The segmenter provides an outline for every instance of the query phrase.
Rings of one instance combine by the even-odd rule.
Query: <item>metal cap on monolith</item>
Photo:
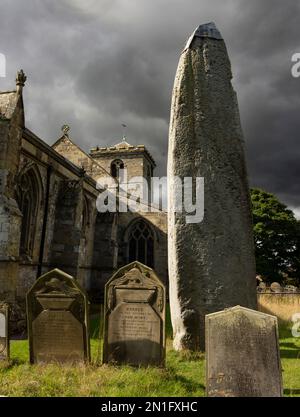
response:
[[[184,50],[188,49],[191,45],[192,42],[195,37],[204,38],[208,38],[220,40],[224,40],[223,39],[221,35],[214,22],[210,22],[205,24],[200,25],[197,27],[189,38],[185,46]]]

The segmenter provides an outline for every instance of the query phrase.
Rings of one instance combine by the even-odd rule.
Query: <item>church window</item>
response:
[[[121,172],[120,171],[124,169],[124,164],[122,160],[114,160],[111,164],[111,173],[112,177],[117,178],[119,178],[121,174]]]
[[[132,262],[136,260],[152,268],[154,267],[154,238],[152,230],[146,222],[141,220],[135,223],[132,227],[130,231],[128,243],[129,243],[129,262]]]
[[[34,169],[30,169],[22,175],[18,184],[16,193],[16,197],[20,210],[22,214],[21,235],[20,240],[20,255],[26,255],[31,256],[33,251],[34,241],[36,226],[37,214],[39,202],[39,184]]]

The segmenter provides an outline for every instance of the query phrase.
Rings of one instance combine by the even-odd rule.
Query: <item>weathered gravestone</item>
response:
[[[103,362],[107,363],[126,364],[138,366],[156,365],[160,366],[164,364],[165,354],[165,287],[152,269],[138,262],[133,262],[117,271],[107,283],[105,289],[105,310],[104,343]]]
[[[277,282],[273,282],[270,286],[270,288],[271,292],[280,293],[281,293],[283,289],[281,285]]]
[[[0,360],[5,360],[9,359],[9,306],[5,303],[0,303]]]
[[[207,395],[213,397],[282,397],[282,385],[281,368],[279,352],[277,318],[273,316],[242,307],[238,306],[218,312],[206,315],[206,385]]]
[[[85,293],[73,277],[58,269],[54,269],[39,278],[27,294],[27,307],[28,329],[30,352],[30,363],[44,363],[54,361],[61,362],[81,362],[90,360],[90,353],[88,327],[88,301]]]

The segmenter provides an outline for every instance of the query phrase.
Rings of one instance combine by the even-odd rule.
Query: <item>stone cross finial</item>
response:
[[[21,91],[25,84],[27,78],[23,70],[21,68],[21,70],[17,72],[16,81],[17,91]]]
[[[67,136],[68,136],[68,134],[70,130],[70,126],[66,124],[64,124],[61,129],[64,135]]]

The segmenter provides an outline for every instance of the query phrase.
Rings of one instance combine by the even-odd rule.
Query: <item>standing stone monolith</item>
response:
[[[283,396],[280,357],[278,339],[278,326],[276,317],[239,306],[206,315],[206,387],[207,395],[211,397],[279,397]]]
[[[257,308],[256,295],[255,264],[249,191],[244,153],[243,138],[236,95],[231,83],[231,67],[225,44],[219,32],[212,22],[198,27],[189,39],[181,55],[175,79],[173,91],[169,135],[168,168],[168,200],[169,205],[168,228],[169,239],[168,244],[171,315],[174,335],[174,349],[179,349],[203,350],[205,346],[205,315],[237,304],[253,309]],[[178,211],[178,184],[173,178],[180,178],[183,183],[185,177],[204,178],[204,216],[193,216],[185,204],[182,211]],[[183,198],[188,190],[185,186]]]

